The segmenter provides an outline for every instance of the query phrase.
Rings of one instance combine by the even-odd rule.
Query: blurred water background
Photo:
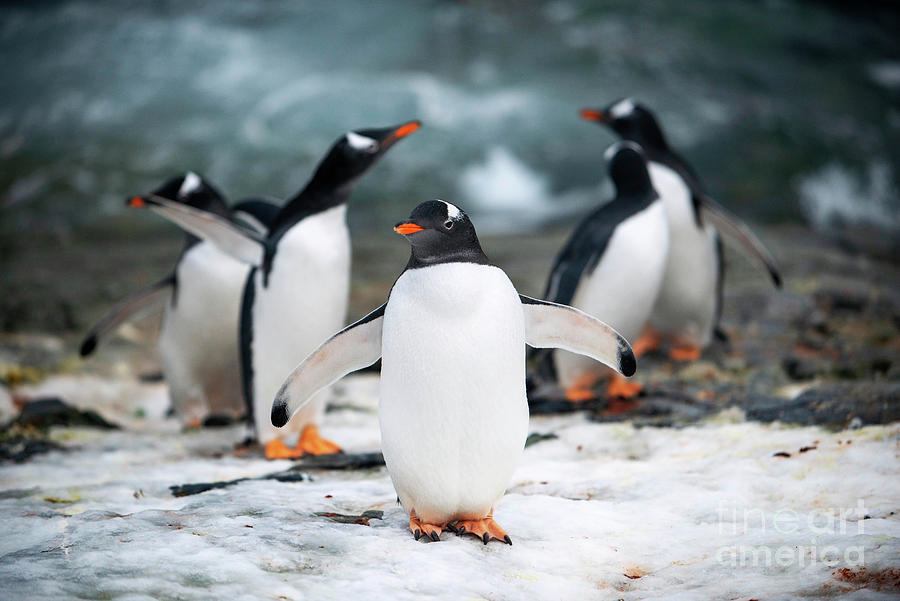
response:
[[[0,114],[0,252],[12,253],[24,236],[66,244],[111,230],[172,236],[169,225],[152,216],[127,212],[122,200],[188,168],[203,173],[234,199],[262,194],[285,197],[301,187],[330,143],[348,128],[387,125],[418,117],[426,126],[394,150],[360,182],[349,213],[355,233],[381,232],[424,199],[439,197],[456,202],[471,212],[481,232],[519,232],[569,218],[598,202],[607,189],[602,154],[613,135],[578,118],[577,109],[632,95],[657,111],[673,142],[696,166],[714,195],[743,217],[755,222],[805,221],[823,229],[836,222],[872,224],[890,236],[900,228],[900,144],[900,18],[891,3],[667,1],[448,2],[335,0],[327,2],[187,2],[26,2],[0,5],[0,68],[4,77]]]
[[[837,215],[897,227],[900,126],[900,19],[888,10],[846,10],[840,2],[589,2],[339,2],[30,2],[0,7],[0,66],[5,78],[0,118],[0,186],[5,217],[17,227],[64,229],[125,211],[121,200],[185,169],[199,170],[234,198],[261,193],[284,197],[299,189],[332,139],[348,128],[391,124],[416,117],[427,126],[393,153],[362,182],[352,210],[355,227],[366,228],[393,222],[420,200],[441,196],[466,206],[490,228],[512,228],[551,217],[561,209],[595,203],[603,175],[602,150],[613,138],[597,126],[579,121],[576,110],[632,94],[657,110],[677,147],[694,161],[716,195],[741,214],[764,221],[806,218],[820,224]]]

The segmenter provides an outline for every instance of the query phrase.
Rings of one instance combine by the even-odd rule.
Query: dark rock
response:
[[[785,372],[791,379],[800,381],[813,379],[819,376],[832,372],[832,365],[830,361],[823,359],[807,357],[796,355],[791,355],[782,360],[782,366]]]
[[[295,482],[310,481],[311,477],[307,473],[297,472],[282,472],[268,475],[263,479],[271,479],[280,482]]]
[[[864,424],[885,424],[900,420],[900,382],[835,382],[819,385],[804,392],[792,400],[755,398],[745,400],[744,407],[748,418],[764,422],[779,421],[785,423],[808,425],[821,425],[838,428],[848,428],[855,420]]]
[[[201,483],[195,483],[180,485],[173,485],[169,486],[170,491],[173,496],[178,497],[188,496],[202,493],[211,490],[229,487],[246,481],[255,480],[275,480],[281,482],[292,482],[311,481],[309,474],[285,471],[281,472],[277,472],[254,478],[240,478],[232,480]]]
[[[870,288],[867,286],[846,285],[839,288],[826,288],[818,290],[814,295],[816,303],[827,308],[833,312],[846,311],[856,313],[862,312],[869,303]]]
[[[635,426],[672,427],[681,427],[695,422],[713,414],[720,408],[714,403],[700,401],[687,394],[681,392],[652,390],[644,397],[628,400],[613,401],[605,410],[591,414],[589,418],[594,421],[608,422],[631,421]]]
[[[311,481],[312,477],[305,471],[312,470],[336,470],[367,469],[385,465],[382,453],[345,454],[344,453],[304,457],[296,461],[292,467],[287,470],[276,472],[253,478],[242,478],[225,481],[171,485],[169,488],[173,496],[178,497],[193,495],[211,490],[224,488],[251,480],[274,480],[280,482],[294,482]]]
[[[0,440],[0,462],[9,462],[21,463],[26,461],[34,456],[52,451],[62,451],[67,450],[63,446],[55,442],[41,438],[34,438],[23,436],[14,436]]]
[[[243,421],[244,417],[236,418],[227,414],[217,414],[213,415],[210,415],[205,418],[203,422],[203,427],[223,427],[230,426],[236,423]]]
[[[94,427],[104,429],[118,429],[118,426],[107,421],[98,414],[92,410],[84,411],[71,407],[58,398],[45,398],[32,401],[24,405],[18,417],[14,420],[14,424],[45,430],[52,426],[61,426],[68,427],[79,426]]]
[[[576,402],[570,401],[561,396],[551,396],[529,397],[528,401],[530,414],[535,415],[570,413],[578,411],[596,411],[604,409],[607,405],[607,401],[599,397]]]
[[[529,434],[526,440],[525,445],[526,448],[535,444],[547,440],[551,440],[559,438],[556,434],[552,433],[540,433],[534,432]]]
[[[292,472],[312,470],[346,470],[367,469],[384,466],[384,456],[379,452],[354,454],[342,453],[322,455],[312,455],[303,457],[295,461],[288,471]]]
[[[244,481],[251,480],[248,478],[242,478],[234,480],[203,483],[196,483],[180,485],[173,485],[169,486],[171,494],[175,497],[181,497],[193,495],[215,489],[219,489],[228,487]]]
[[[383,520],[383,511],[377,510],[368,510],[359,515],[351,515],[329,512],[317,512],[313,515],[326,518],[335,522],[347,524],[353,524],[369,526],[369,520],[374,519]]]

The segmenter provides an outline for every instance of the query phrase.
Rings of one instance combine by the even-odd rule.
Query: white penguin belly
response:
[[[704,347],[710,342],[715,325],[719,263],[717,251],[717,233],[711,225],[701,228],[697,228],[690,191],[678,174],[661,164],[650,162],[650,173],[653,184],[663,200],[669,225],[670,236],[669,255],[664,277],[650,323],[660,333],[678,343]]]
[[[345,219],[346,206],[342,205],[305,219],[289,230],[279,242],[266,287],[262,285],[262,269],[255,273],[255,299],[252,311],[252,364],[254,417],[259,441],[264,444],[277,438],[287,439],[298,432],[307,424],[318,424],[321,420],[329,390],[321,391],[282,428],[272,426],[270,416],[272,402],[283,381],[303,359],[329,337],[344,326],[349,295],[350,241]]]
[[[201,420],[210,414],[226,414],[237,418],[245,412],[240,383],[238,323],[242,293],[248,267],[217,249],[212,243],[200,242],[189,249],[177,266],[177,287],[174,300],[167,303],[159,342],[159,350],[174,409],[184,423]]]
[[[632,343],[638,338],[649,318],[663,280],[669,246],[669,235],[664,207],[660,201],[656,201],[644,210],[623,221],[614,231],[602,256],[592,272],[582,279],[571,304],[610,325]],[[573,386],[584,375],[599,375],[609,372],[608,368],[590,358],[566,351],[559,350],[554,352],[559,383],[566,388]]]
[[[395,284],[386,309],[383,323],[381,393],[379,410],[384,458],[402,505],[427,523],[441,523],[462,518],[477,519],[484,518],[504,493],[523,450],[528,426],[528,411],[525,390],[524,315],[518,295],[505,273],[495,267],[465,263],[450,263],[406,271]]]

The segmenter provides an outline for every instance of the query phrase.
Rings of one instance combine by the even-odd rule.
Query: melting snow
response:
[[[534,418],[530,430],[559,436],[528,447],[508,491],[494,515],[513,538],[513,547],[444,533],[441,543],[414,542],[385,470],[314,473],[312,482],[251,481],[189,497],[172,498],[168,485],[258,476],[290,467],[290,462],[232,457],[228,450],[242,435],[241,427],[181,433],[158,414],[159,386],[121,386],[138,405],[101,402],[105,417],[133,423],[138,408],[148,415],[144,428],[109,432],[78,429],[55,430],[53,438],[77,449],[35,457],[29,463],[0,467],[0,516],[5,530],[0,542],[0,581],[5,598],[202,599],[415,599],[425,595],[451,599],[722,599],[824,597],[857,590],[839,571],[861,561],[869,574],[898,568],[900,521],[895,513],[900,495],[897,455],[900,425],[874,426],[846,432],[747,423],[738,415],[729,415],[686,429],[633,428],[626,424],[597,424],[575,415]],[[361,374],[342,381],[334,410],[327,414],[323,432],[354,453],[378,449],[377,377]],[[79,390],[85,400],[99,382],[71,377],[49,381],[44,388],[63,394]],[[381,509],[385,515],[366,526],[333,522],[315,512],[359,513]],[[865,591],[865,598],[888,597],[897,590]],[[111,388],[96,395],[111,398]]]

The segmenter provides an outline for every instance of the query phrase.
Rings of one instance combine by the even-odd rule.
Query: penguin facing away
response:
[[[251,266],[244,290],[240,327],[242,389],[258,440],[264,445],[267,458],[292,458],[307,454],[339,453],[341,447],[319,436],[318,426],[322,419],[328,391],[323,391],[298,414],[284,430],[274,429],[269,418],[270,403],[287,374],[326,337],[344,325],[349,296],[350,240],[346,220],[346,203],[356,181],[397,142],[420,128],[418,120],[393,127],[350,131],[335,142],[305,187],[284,205],[272,222],[267,235],[261,235],[223,219],[217,215],[155,197],[147,199],[147,207]],[[285,441],[296,437],[297,443],[291,448]]]
[[[274,397],[270,421],[280,428],[321,390],[347,374],[382,359],[379,411],[383,456],[401,504],[409,514],[409,530],[416,536],[437,541],[444,528],[477,536],[486,544],[492,538],[511,544],[511,539],[493,519],[493,509],[505,491],[525,444],[529,419],[525,388],[525,345],[563,348],[590,356],[629,376],[635,372],[635,358],[626,340],[605,324],[572,307],[519,295],[504,272],[489,261],[466,214],[450,203],[435,199],[418,205],[407,220],[393,228],[408,239],[411,249],[410,261],[393,286],[386,303],[362,319],[333,335],[297,366]]]
[[[643,349],[657,348],[662,338],[671,342],[670,356],[678,361],[696,359],[718,331],[718,322],[721,315],[723,260],[719,233],[723,234],[743,252],[765,268],[776,287],[781,287],[781,277],[774,258],[747,226],[706,194],[695,172],[669,145],[653,113],[646,107],[629,98],[614,103],[603,109],[583,109],[580,114],[584,119],[607,125],[623,139],[639,143],[647,154],[651,179],[664,204],[670,232],[670,247],[664,279],[645,336],[634,344]]]
[[[544,292],[545,299],[556,303],[573,306],[606,322],[628,340],[637,340],[649,319],[663,279],[669,247],[669,233],[663,204],[651,183],[643,150],[633,142],[618,142],[609,148],[605,155],[616,193],[614,198],[593,211],[579,224],[556,258]],[[545,371],[555,373],[569,400],[578,401],[594,397],[590,389],[605,371],[599,364],[580,355],[559,351],[533,351],[544,361],[555,361],[555,367]],[[608,396],[632,397],[642,389],[641,385],[614,374],[606,390]],[[642,349],[635,345],[635,354],[640,355]]]
[[[199,426],[205,417],[216,415],[238,418],[246,412],[239,387],[239,352],[237,332],[241,298],[248,267],[209,243],[188,234],[181,254],[173,271],[164,278],[128,298],[114,307],[91,329],[81,345],[80,354],[88,357],[105,337],[124,323],[154,308],[164,305],[163,319],[158,341],[160,357],[174,410],[185,425]],[[196,173],[188,172],[182,176],[170,179],[150,194],[264,230],[275,206],[262,200],[244,201],[229,209],[218,190]],[[142,196],[136,196],[127,201],[131,205],[145,203]]]

